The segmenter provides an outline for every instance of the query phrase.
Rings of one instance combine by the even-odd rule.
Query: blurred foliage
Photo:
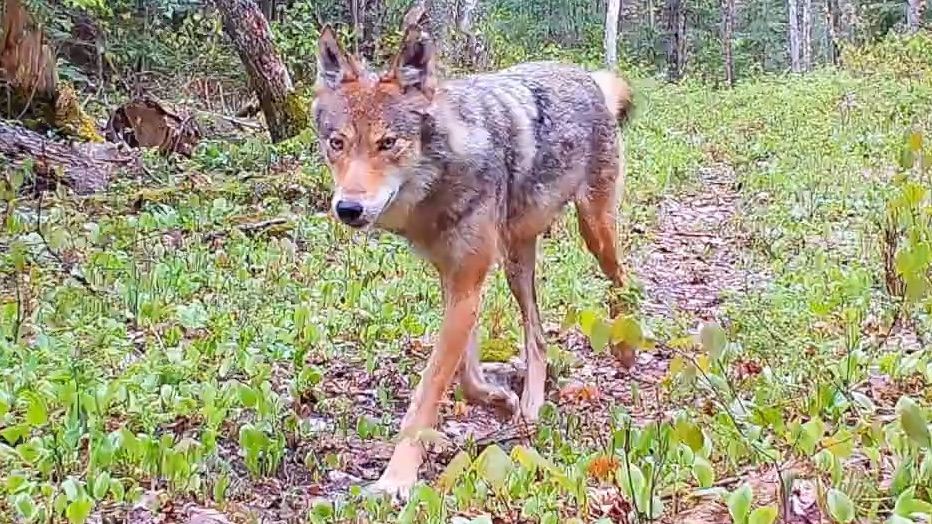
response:
[[[172,95],[190,95],[190,82],[209,78],[230,93],[245,86],[245,78],[235,54],[224,39],[220,19],[205,0],[28,0],[27,4],[46,25],[49,37],[64,52],[89,36],[76,29],[91,26],[97,40],[76,45],[93,51],[101,60],[75,59],[75,53],[63,53],[62,74],[77,84],[99,89],[98,77],[105,76],[107,85],[126,90],[136,90],[139,85],[162,84],[183,92]],[[530,59],[566,59],[596,67],[602,61],[605,0],[480,0],[474,17],[473,32],[482,43],[483,65],[491,69]],[[373,64],[385,64],[400,35],[400,22],[411,2],[394,0],[324,2],[320,0],[259,0],[260,7],[269,16],[275,41],[296,82],[311,83],[314,75],[316,40],[321,22],[329,22],[337,28],[348,47],[359,51]],[[737,77],[747,78],[763,72],[780,72],[788,69],[786,1],[757,0],[737,5],[732,46]],[[640,75],[659,75],[665,68],[666,24],[663,0],[640,0],[623,3],[619,24],[619,55],[622,69]],[[857,1],[840,3],[840,43],[849,49],[846,57],[861,60],[851,55],[850,47],[879,42],[872,56],[879,60],[902,41],[888,35],[899,32],[905,20],[903,0]],[[724,74],[721,34],[722,4],[715,0],[697,0],[685,6],[687,25],[686,75],[718,84]],[[812,47],[815,66],[829,62],[829,33],[826,26],[827,0],[816,0],[812,5]]]

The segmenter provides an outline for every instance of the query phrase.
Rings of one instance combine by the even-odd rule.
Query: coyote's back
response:
[[[437,217],[440,228],[431,231],[429,236],[445,233],[443,226],[456,227],[464,216],[484,202],[496,208],[494,215],[502,234],[522,236],[537,234],[545,228],[563,205],[600,184],[599,180],[608,177],[613,184],[621,173],[619,149],[619,126],[624,123],[631,106],[630,88],[623,80],[608,72],[589,72],[576,66],[554,62],[530,62],[495,72],[473,75],[439,84],[426,132],[422,134],[425,146],[415,186],[426,189],[417,199],[424,204],[416,213],[419,220]]]

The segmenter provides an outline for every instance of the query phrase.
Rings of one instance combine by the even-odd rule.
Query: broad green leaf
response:
[[[909,396],[902,396],[897,404],[897,408],[901,424],[905,432],[910,439],[919,446],[930,447],[930,432],[927,424],[918,405]]]
[[[727,506],[733,522],[737,524],[742,524],[747,523],[753,497],[753,493],[750,484],[746,483],[727,496]]]
[[[566,330],[576,325],[579,316],[577,312],[574,308],[570,307],[566,310],[561,327],[561,330]]]
[[[15,496],[15,506],[20,515],[27,521],[30,521],[34,518],[36,510],[36,505],[29,493],[23,493]]]
[[[599,352],[603,351],[611,338],[612,333],[612,329],[610,325],[601,319],[598,319],[593,322],[591,329],[590,341],[592,348],[595,352]]]
[[[240,386],[239,391],[239,397],[240,401],[244,406],[249,407],[255,407],[258,401],[258,395],[256,391],[249,386],[244,384]]]
[[[772,524],[776,521],[778,514],[778,509],[774,506],[764,506],[756,509],[752,511],[748,519],[748,524]]]
[[[620,486],[625,495],[632,499],[636,499],[644,489],[645,485],[645,478],[639,467],[633,464],[626,466],[623,461],[621,466],[616,471],[616,484]]]
[[[709,487],[715,482],[715,473],[709,461],[702,457],[697,455],[693,464],[692,471],[701,488],[705,488]]]
[[[631,316],[619,315],[613,322],[611,328],[611,341],[614,343],[625,342],[636,348],[641,347],[644,343],[644,336],[642,328],[639,322]]]
[[[914,152],[918,152],[922,149],[923,145],[923,137],[921,133],[917,131],[910,132],[910,135],[908,141],[908,146],[910,150]]]
[[[894,509],[894,513],[899,516],[906,517],[910,517],[912,514],[919,513],[932,516],[932,503],[919,499],[915,498],[915,487],[910,487],[901,493],[897,499]]]
[[[442,492],[446,492],[452,489],[456,482],[465,472],[471,464],[471,459],[466,451],[460,450],[454,457],[438,478],[436,482],[438,490]]]
[[[508,455],[498,446],[493,444],[487,447],[477,458],[475,465],[475,469],[479,475],[490,483],[494,489],[499,490],[503,488],[508,475],[514,466]]]
[[[103,498],[107,493],[110,487],[110,483],[111,479],[109,473],[105,471],[103,471],[94,479],[92,491],[94,499],[99,500]]]
[[[125,493],[125,489],[122,483],[117,479],[111,479],[109,490],[113,497],[116,501],[121,502],[124,500]]]
[[[727,343],[727,336],[724,330],[718,323],[712,322],[707,322],[702,325],[699,334],[700,342],[702,349],[708,353],[709,357],[712,361],[718,360],[723,353]]]
[[[25,418],[26,422],[32,426],[40,426],[45,424],[48,420],[48,412],[44,401],[37,393],[29,393],[27,399],[26,417]]]
[[[94,506],[94,501],[87,497],[83,497],[69,503],[66,510],[66,516],[72,524],[83,524],[89,516]]]
[[[678,439],[689,446],[694,452],[700,451],[704,445],[704,435],[699,427],[688,420],[681,420],[676,423],[675,432]]]
[[[73,501],[78,499],[81,494],[81,490],[79,485],[76,480],[72,477],[68,477],[61,485],[62,489],[66,496],[68,501]]]
[[[844,493],[832,487],[826,495],[826,500],[829,513],[835,522],[842,524],[847,524],[854,521],[855,517],[855,510],[853,504],[848,496]]]
[[[565,474],[550,461],[539,454],[536,449],[522,445],[518,445],[513,448],[510,456],[516,462],[532,473],[533,472],[542,469],[546,471],[556,479],[565,489],[570,489],[572,482]]]
[[[814,452],[818,443],[824,435],[825,427],[824,422],[819,418],[814,418],[801,426],[802,433],[799,438],[798,443],[801,448],[805,453],[810,454]]]
[[[825,447],[836,457],[840,459],[844,459],[850,457],[853,452],[854,442],[854,436],[846,428],[840,428],[833,436],[824,438],[822,442]]]
[[[582,332],[584,334],[588,337],[592,337],[592,331],[593,325],[599,320],[599,316],[594,310],[584,310],[577,315],[579,325]]]

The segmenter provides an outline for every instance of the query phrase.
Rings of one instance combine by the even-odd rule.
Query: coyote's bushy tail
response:
[[[600,70],[589,73],[599,87],[604,97],[607,106],[613,117],[622,128],[629,121],[633,107],[633,92],[628,82],[613,72],[608,70]]]

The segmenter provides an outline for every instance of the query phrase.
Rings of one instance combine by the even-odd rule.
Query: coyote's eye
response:
[[[386,151],[390,150],[394,147],[396,143],[396,139],[392,137],[385,137],[380,139],[377,144],[378,148],[382,151]]]
[[[328,142],[330,148],[335,151],[342,151],[344,146],[344,142],[342,138],[336,137],[331,137]]]

